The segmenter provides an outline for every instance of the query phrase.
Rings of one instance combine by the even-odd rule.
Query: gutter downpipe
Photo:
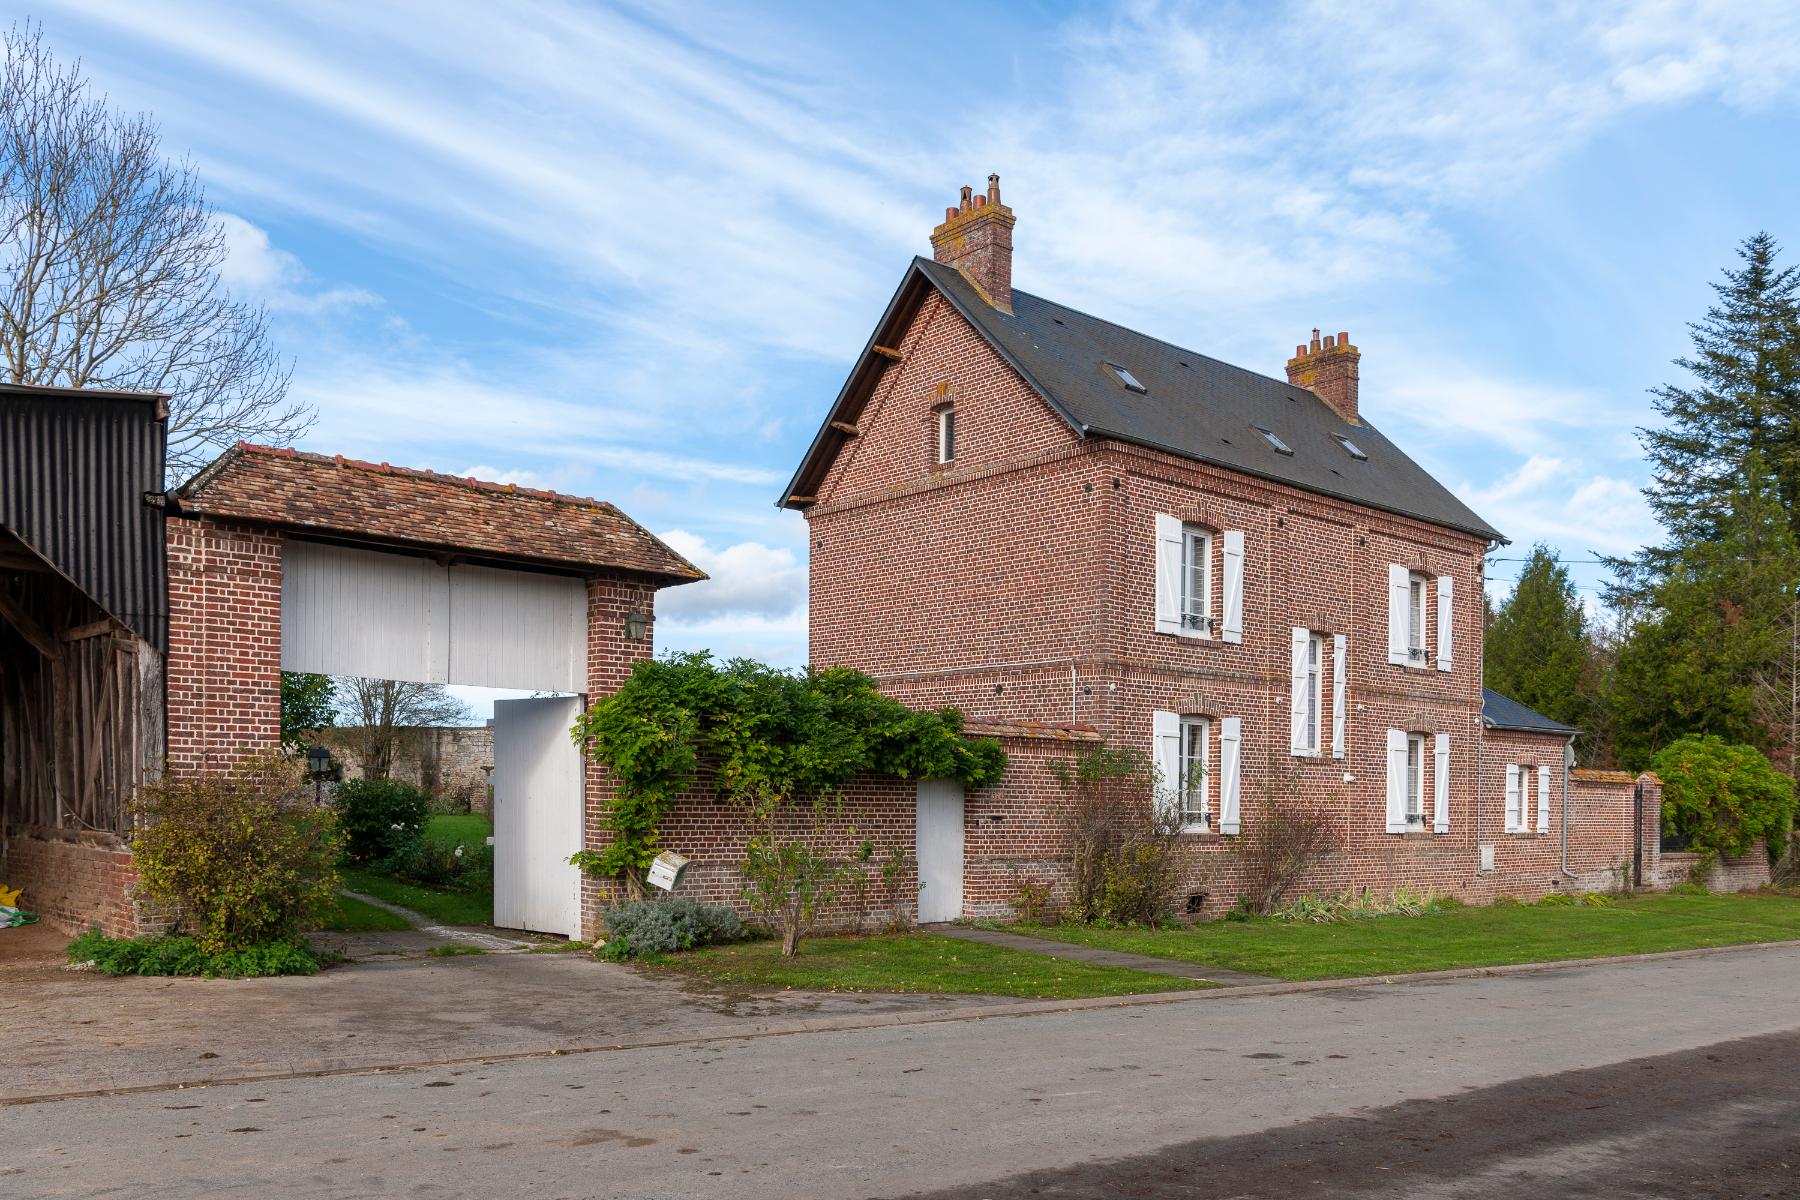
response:
[[[1569,802],[1569,787],[1572,763],[1574,758],[1574,743],[1579,734],[1572,732],[1565,747],[1563,771],[1560,872],[1564,878],[1577,878],[1568,868]]]

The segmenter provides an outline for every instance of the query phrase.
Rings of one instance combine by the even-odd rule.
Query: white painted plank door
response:
[[[495,701],[494,728],[495,925],[574,937],[580,934],[580,872],[565,860],[582,847],[584,793],[581,756],[568,731],[581,711],[578,696]]]
[[[917,791],[916,853],[919,879],[919,920],[921,924],[956,920],[963,915],[964,795],[962,783],[952,780],[920,780]]]

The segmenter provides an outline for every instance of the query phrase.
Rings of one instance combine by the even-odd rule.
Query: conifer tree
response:
[[[1665,423],[1662,428],[1639,430],[1654,475],[1645,496],[1668,535],[1663,546],[1644,549],[1635,559],[1616,562],[1624,590],[1641,601],[1663,573],[1673,568],[1688,547],[1719,541],[1729,517],[1728,503],[1742,483],[1745,461],[1754,455],[1764,465],[1795,538],[1800,538],[1800,276],[1794,267],[1778,267],[1779,247],[1768,233],[1757,233],[1739,245],[1740,265],[1713,286],[1718,298],[1701,321],[1689,325],[1694,352],[1674,363],[1692,375],[1695,386],[1665,385],[1653,392],[1655,406]]]
[[[1578,728],[1586,728],[1590,713],[1590,680],[1586,616],[1569,573],[1549,548],[1539,543],[1532,550],[1510,596],[1493,613],[1484,638],[1484,680],[1487,686],[1553,719]]]

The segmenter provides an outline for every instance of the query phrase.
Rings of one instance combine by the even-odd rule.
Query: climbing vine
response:
[[[718,663],[701,651],[639,662],[620,691],[592,705],[573,726],[572,737],[612,772],[617,783],[604,817],[613,840],[603,849],[581,851],[570,860],[599,878],[624,876],[634,888],[659,849],[659,826],[677,797],[695,781],[703,760],[712,769],[718,793],[767,825],[786,806],[824,807],[835,802],[859,771],[906,778],[954,778],[973,788],[995,782],[1005,767],[1005,756],[996,740],[964,737],[961,714],[952,708],[920,713],[880,693],[869,676],[844,668],[787,672],[745,658]]]

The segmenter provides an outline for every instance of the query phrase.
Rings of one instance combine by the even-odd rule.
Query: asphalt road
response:
[[[1023,1017],[756,1038],[460,1067],[176,1090],[0,1107],[0,1196],[641,1197],[1292,1197],[1800,1197],[1800,948],[1778,947],[1701,957],[1487,978],[1267,996],[1224,997]]]

